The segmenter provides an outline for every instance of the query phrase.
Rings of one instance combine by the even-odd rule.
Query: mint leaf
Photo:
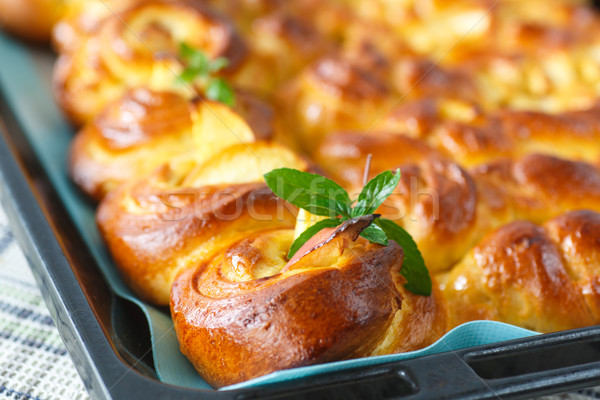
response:
[[[229,64],[229,60],[223,57],[218,57],[212,61],[203,51],[194,48],[186,43],[180,43],[179,50],[179,56],[184,66],[184,70],[177,78],[177,83],[189,83],[194,82],[203,87],[205,96],[209,99],[221,102],[233,108],[235,100],[234,90],[223,78],[211,76],[224,68]],[[201,80],[197,81],[198,78],[202,78]]]
[[[386,234],[388,238],[394,241],[400,245],[404,252],[404,260],[401,270],[401,274],[406,278],[407,282],[405,288],[415,294],[427,296],[431,295],[432,283],[428,269],[426,268],[424,260],[416,244],[411,236],[401,227],[391,220],[380,218],[374,221]]]
[[[207,86],[205,94],[207,98],[221,102],[231,107],[234,105],[234,93],[232,88],[226,81],[221,78],[215,78],[210,80]]]
[[[181,80],[186,83],[190,83],[191,82],[198,76],[198,71],[195,69],[190,67],[186,67],[183,72],[178,76],[179,80]]]
[[[279,197],[298,207],[306,210],[313,214],[322,216],[335,217],[339,215],[346,217],[350,217],[351,210],[350,205],[351,201],[347,192],[340,186],[334,182],[322,176],[287,168],[280,168],[269,172],[264,175],[266,183],[273,192]]]
[[[390,171],[385,171],[379,174],[368,182],[364,187],[359,195],[356,206],[352,210],[352,217],[370,214],[376,211],[379,206],[391,195],[398,184],[400,180],[401,174],[399,169],[397,169],[395,174]]]
[[[197,76],[204,76],[208,75],[209,69],[211,62],[204,52],[200,50],[194,48],[185,43],[180,43],[179,53],[180,57],[184,60],[187,65],[187,68],[195,72]]]
[[[291,259],[298,250],[311,238],[320,231],[325,228],[329,228],[336,227],[341,224],[341,220],[336,218],[322,220],[313,225],[308,228],[294,241],[289,250],[287,257]]]
[[[209,71],[213,73],[217,72],[226,67],[229,65],[229,61],[227,58],[223,57],[219,57],[212,61],[211,61],[208,67]]]
[[[386,246],[388,245],[387,235],[378,225],[372,224],[366,228],[362,231],[360,236],[374,243],[380,244]]]

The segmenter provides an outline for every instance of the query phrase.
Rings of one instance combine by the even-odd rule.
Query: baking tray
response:
[[[469,348],[402,361],[327,373],[260,387],[225,391],[186,388],[167,384],[158,380],[154,368],[148,328],[145,317],[137,307],[113,292],[101,272],[95,258],[61,199],[60,190],[66,190],[53,184],[24,132],[25,121],[19,120],[15,107],[28,107],[28,97],[37,95],[35,87],[23,87],[19,93],[10,93],[10,97],[22,99],[19,105],[7,101],[9,88],[0,85],[0,197],[16,236],[30,264],[47,305],[78,371],[92,397],[101,399],[174,398],[180,399],[197,398],[328,398],[524,398],[600,385],[600,326]],[[32,57],[50,58],[48,50],[30,47]],[[49,71],[39,70],[31,73],[44,74]]]

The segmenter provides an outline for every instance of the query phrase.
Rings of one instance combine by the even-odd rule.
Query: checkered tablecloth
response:
[[[12,234],[3,210],[0,206],[0,399],[27,400],[65,399],[72,400],[89,398],[54,325],[23,255]],[[545,400],[567,399],[571,400],[600,399],[600,388],[573,393],[541,398]]]

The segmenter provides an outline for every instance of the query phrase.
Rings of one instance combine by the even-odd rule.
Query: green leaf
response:
[[[378,225],[371,224],[361,232],[361,237],[365,238],[371,242],[380,244],[386,246],[388,245],[387,235],[385,233]]]
[[[182,59],[186,62],[188,68],[194,70],[197,76],[204,76],[208,75],[209,69],[211,62],[204,52],[200,50],[194,48],[185,43],[180,44],[179,54]]]
[[[365,215],[375,212],[380,205],[391,195],[398,184],[400,180],[401,174],[399,169],[397,169],[395,174],[390,171],[385,171],[379,174],[367,183],[362,190],[358,198],[356,206],[352,209],[352,215],[353,217]]]
[[[197,70],[193,68],[189,67],[188,67],[184,69],[184,70],[178,77],[178,81],[181,80],[184,82],[189,83],[193,81],[196,77],[198,74]]]
[[[182,41],[179,45],[179,56],[185,60],[188,60],[198,51],[186,43]]]
[[[210,62],[209,67],[208,67],[210,72],[217,72],[226,67],[229,65],[229,61],[227,58],[223,57],[219,57],[214,60]]]
[[[394,222],[390,220],[379,218],[375,222],[386,234],[388,238],[396,242],[403,248],[404,254],[404,260],[401,270],[401,274],[406,278],[407,282],[405,288],[415,294],[427,296],[431,295],[432,286],[432,282],[423,258],[412,237],[401,227]]]
[[[228,105],[228,106],[233,107],[235,100],[234,92],[230,85],[224,80],[221,78],[215,78],[210,80],[208,84],[206,89],[205,94],[207,98],[221,102]]]
[[[349,217],[351,212],[350,205],[351,201],[347,192],[340,186],[336,183],[322,176],[287,168],[279,168],[271,171],[264,175],[266,183],[273,192],[279,197],[298,207],[306,210],[313,214],[322,216],[335,217],[339,215]]]
[[[306,229],[293,243],[290,248],[288,254],[288,259],[291,259],[298,250],[311,238],[321,230],[325,228],[329,228],[336,227],[341,224],[341,220],[337,218],[333,218],[320,221]]]

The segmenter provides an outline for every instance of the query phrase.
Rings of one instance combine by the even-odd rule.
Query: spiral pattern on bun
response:
[[[387,169],[401,168],[402,178],[396,191],[377,212],[401,225],[412,235],[421,250],[430,271],[439,272],[449,269],[465,255],[485,234],[502,225],[516,219],[540,221],[574,209],[587,208],[600,211],[600,170],[594,165],[541,154],[531,154],[514,160],[504,159],[477,167],[467,171],[436,150],[419,140],[400,135],[374,135],[364,136],[347,132],[327,137],[318,150],[317,159],[321,166],[352,193],[357,194],[362,186],[364,166],[368,154],[372,154],[371,177]]]
[[[257,99],[244,93],[238,94],[235,109],[231,109],[223,104],[198,98],[190,101],[179,94],[171,92],[158,92],[139,88],[128,91],[121,99],[109,105],[91,122],[85,125],[72,142],[70,154],[69,169],[72,179],[86,193],[96,200],[102,199],[107,193],[123,183],[147,174],[159,166],[175,158],[200,161],[205,160],[231,145],[269,139],[274,135],[272,112],[269,106]]]
[[[74,123],[81,124],[88,121],[102,110],[105,105],[118,99],[130,88],[143,87],[158,91],[167,90],[177,90],[189,97],[194,97],[196,93],[192,86],[182,84],[177,78],[184,68],[178,55],[180,43],[185,43],[204,52],[211,59],[222,57],[228,58],[228,65],[223,74],[229,74],[238,68],[245,56],[247,50],[233,27],[228,21],[196,2],[156,1],[146,2],[105,18],[75,50],[61,55],[56,64],[53,78],[55,96],[59,104]]]
[[[342,359],[414,350],[430,344],[446,331],[445,307],[436,289],[430,297],[416,296],[405,290],[401,272],[403,256],[402,250],[394,241],[387,246],[372,244],[357,236],[372,221],[373,215],[347,221],[337,228],[324,229],[303,246],[289,262],[285,256],[293,238],[293,229],[271,230],[252,235],[225,248],[179,275],[174,284],[171,299],[171,310],[181,349],[204,378],[212,385],[218,387],[239,382],[279,370]]]
[[[541,225],[525,221],[516,221],[500,228],[489,235],[470,252],[453,270],[445,286],[444,294],[448,301],[453,325],[476,319],[491,319],[505,322],[542,332],[548,332],[594,325],[600,323],[600,213],[581,210],[561,215]]]
[[[231,242],[242,238],[255,231],[293,227],[295,219],[295,209],[284,206],[262,182],[263,174],[279,167],[287,167],[306,170],[308,166],[306,162],[288,149],[278,144],[260,141],[253,143],[232,145],[204,161],[177,159],[159,168],[147,176],[128,182],[106,196],[100,204],[96,218],[101,233],[124,279],[141,298],[154,304],[167,305],[172,282],[177,272],[190,266]]]

